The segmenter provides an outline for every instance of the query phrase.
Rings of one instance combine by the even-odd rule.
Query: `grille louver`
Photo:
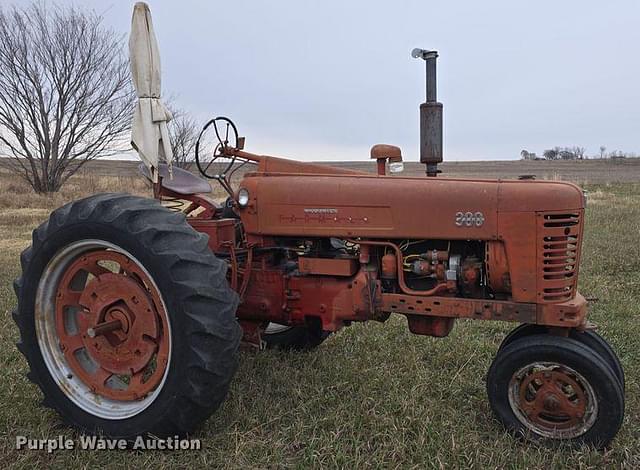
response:
[[[538,235],[539,244],[538,249],[538,290],[544,303],[561,302],[569,300],[575,296],[582,234],[582,211],[565,213],[552,212],[539,214]]]

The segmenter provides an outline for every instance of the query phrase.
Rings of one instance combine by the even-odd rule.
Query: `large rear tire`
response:
[[[19,306],[12,313],[20,331],[19,349],[26,357],[31,371],[26,376],[42,390],[45,405],[57,411],[68,424],[84,432],[118,438],[128,438],[148,434],[163,437],[189,434],[216,410],[225,398],[238,361],[237,349],[242,334],[234,315],[239,299],[227,284],[225,263],[215,258],[207,246],[207,237],[193,230],[182,215],[163,208],[157,201],[123,194],[100,194],[65,205],[53,212],[48,221],[33,231],[33,244],[21,254],[22,276],[14,283]]]

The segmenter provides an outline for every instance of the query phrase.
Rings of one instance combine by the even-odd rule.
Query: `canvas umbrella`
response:
[[[153,27],[150,9],[145,2],[137,2],[134,7],[129,43],[130,63],[133,82],[138,98],[133,117],[131,143],[133,147],[138,153],[141,159],[149,168],[153,181],[157,182],[159,161],[164,160],[168,163],[170,171],[173,156],[170,144],[167,122],[172,118],[171,113],[161,101],[161,72],[159,50]]]

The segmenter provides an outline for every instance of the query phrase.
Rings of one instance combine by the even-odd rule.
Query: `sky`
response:
[[[405,160],[418,160],[419,128],[419,105],[424,99],[424,62],[410,57],[413,47],[438,50],[438,98],[444,105],[444,161],[517,159],[522,149],[540,154],[549,147],[578,145],[585,147],[588,155],[597,155],[602,144],[610,151],[640,152],[640,2],[634,0],[618,1],[511,1],[271,0],[149,0],[162,60],[163,92],[202,123],[212,116],[224,115],[233,119],[251,152],[309,160],[368,160],[370,147],[378,142],[401,146]],[[107,25],[127,37],[134,2],[119,0],[57,1],[61,4],[74,3],[102,14]],[[27,4],[26,0],[2,0],[3,4]]]

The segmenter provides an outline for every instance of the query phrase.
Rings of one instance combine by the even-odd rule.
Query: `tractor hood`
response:
[[[250,194],[249,204],[240,211],[248,233],[272,235],[433,239],[464,239],[487,240],[499,238],[499,219],[503,213],[537,213],[559,211],[578,211],[584,207],[584,197],[579,187],[570,183],[551,181],[482,180],[441,178],[376,176],[359,173],[343,174],[301,174],[259,172],[246,175],[240,186]]]
[[[575,210],[584,208],[585,200],[583,191],[576,185],[568,182],[548,181],[524,181],[502,180],[496,182],[499,193],[499,211],[519,212],[534,211]]]

